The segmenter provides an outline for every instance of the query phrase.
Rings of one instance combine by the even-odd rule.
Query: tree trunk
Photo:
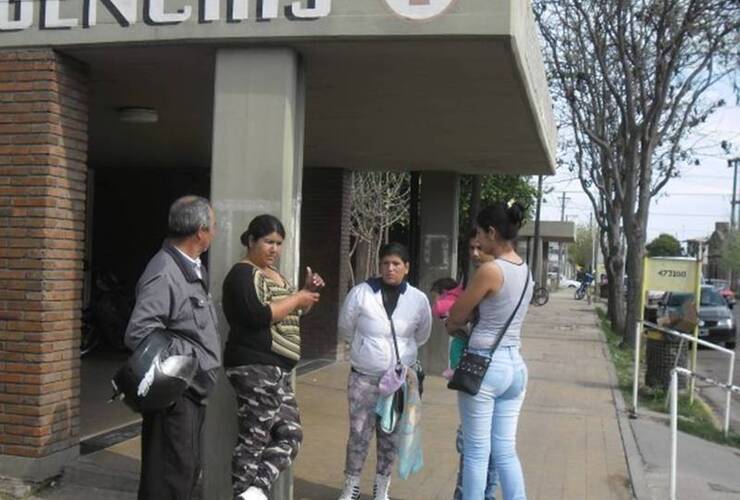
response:
[[[619,335],[624,336],[625,328],[625,310],[624,288],[623,284],[624,280],[624,251],[621,239],[621,232],[619,228],[619,223],[610,222],[607,232],[607,245],[602,249],[608,281],[609,298],[608,299],[608,315],[613,331]]]
[[[626,319],[627,323],[627,334],[624,339],[628,345],[634,346],[636,324],[642,315],[640,309],[644,269],[643,264],[645,252],[648,212],[650,201],[649,191],[643,186],[649,186],[651,181],[650,173],[647,166],[643,166],[641,185],[638,198],[638,210],[633,214],[626,214],[624,223],[627,246],[627,256],[628,294]],[[648,158],[652,156],[650,152]]]
[[[609,296],[608,301],[608,315],[613,331],[618,334],[623,336],[625,328],[625,305],[623,281],[623,259],[619,257],[611,257],[606,264]],[[605,258],[607,257],[605,252]]]
[[[643,270],[643,262],[645,238],[634,234],[632,238],[628,237],[626,265],[626,271],[628,278],[628,289],[626,319],[626,334],[624,338],[626,343],[631,346],[634,346],[635,340],[634,336],[636,323],[640,318],[640,307],[642,288]]]
[[[355,253],[355,283],[361,283],[369,277],[368,275],[370,251],[370,246],[368,242],[363,240],[359,240]]]

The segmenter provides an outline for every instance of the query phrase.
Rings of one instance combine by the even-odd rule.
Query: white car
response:
[[[566,278],[564,275],[560,275],[560,288],[577,288],[582,284],[578,281]],[[548,272],[548,278],[554,287],[557,277],[557,273],[553,272]]]
[[[571,279],[561,277],[560,283],[560,287],[569,288],[578,288],[581,286],[581,282]]]

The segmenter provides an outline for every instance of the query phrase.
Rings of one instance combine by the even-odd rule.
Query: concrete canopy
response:
[[[77,19],[78,25],[65,29],[34,28],[0,32],[0,47],[51,46],[89,63],[94,104],[90,117],[90,165],[209,166],[212,113],[209,90],[213,88],[213,53],[217,47],[289,46],[301,54],[306,70],[306,165],[378,170],[439,170],[472,173],[547,174],[554,172],[555,129],[548,89],[528,1],[434,0],[451,5],[436,17],[420,21],[402,18],[388,6],[399,1],[373,0],[363,1],[333,0],[329,15],[297,21],[279,17],[260,23],[252,12],[243,22],[205,21],[195,11],[212,1],[168,0],[167,12],[190,6],[193,14],[186,20],[156,27],[149,19],[122,27],[109,13],[111,2],[98,5],[98,23],[83,27],[83,0],[68,0],[62,3],[58,18]],[[141,105],[157,109],[161,122],[136,128],[117,121],[116,108]],[[136,5],[135,0],[118,0],[115,5]],[[287,13],[297,2],[280,2]],[[221,11],[226,13],[228,2],[223,2]]]
[[[575,223],[571,221],[540,221],[540,236],[543,241],[563,243],[574,243],[576,238],[576,230]],[[535,226],[533,222],[528,222],[520,229],[519,236],[520,239],[533,238]]]

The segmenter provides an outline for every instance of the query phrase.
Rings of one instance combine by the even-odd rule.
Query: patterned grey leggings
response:
[[[291,373],[275,366],[261,365],[246,365],[227,369],[226,373],[237,394],[238,412],[238,439],[232,457],[232,478],[234,495],[237,496],[253,485],[268,492],[281,471],[288,467],[299,451],[303,438],[299,412],[293,389],[290,384]]]
[[[347,444],[345,474],[349,476],[360,476],[368,451],[373,432],[375,430],[377,445],[377,462],[376,473],[383,476],[391,475],[393,465],[397,455],[398,434],[399,425],[392,434],[383,433],[378,424],[379,418],[375,411],[379,395],[378,385],[379,378],[365,375],[352,371],[349,376],[348,387],[349,415],[350,426],[349,431],[349,438]]]

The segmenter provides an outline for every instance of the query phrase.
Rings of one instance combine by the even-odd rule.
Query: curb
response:
[[[596,326],[599,336],[603,343],[602,351],[608,361],[607,368],[616,415],[626,460],[634,500],[651,500],[650,490],[644,473],[645,465],[630,423],[629,411],[623,398],[614,366],[608,346],[607,339],[596,315]]]

